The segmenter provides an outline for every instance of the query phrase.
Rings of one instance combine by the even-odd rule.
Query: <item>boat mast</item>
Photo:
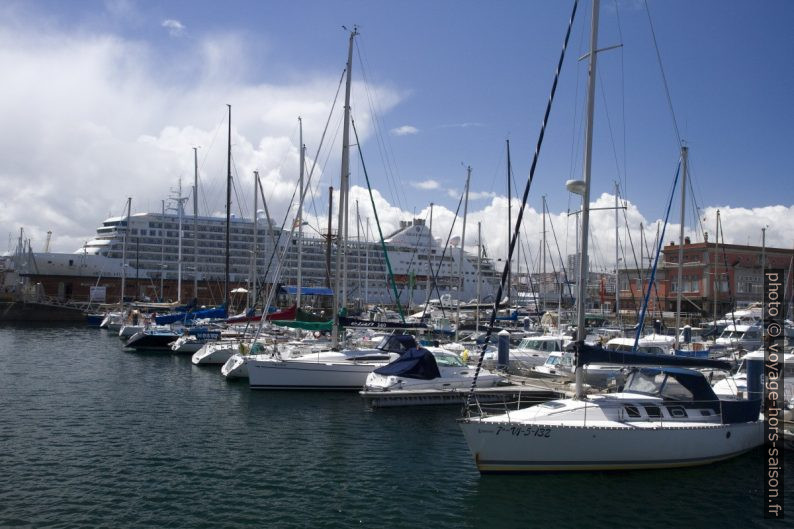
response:
[[[509,245],[512,227],[512,218],[511,179],[511,167],[510,146],[509,139],[506,140],[507,158],[507,187],[508,209],[508,234],[507,243],[508,259],[507,266],[508,270],[507,277],[507,288],[508,307],[512,306],[511,303],[512,298],[511,294],[512,278],[512,271],[509,250]],[[479,294],[478,296],[478,304],[479,302]]]
[[[719,290],[721,281],[718,275],[718,270],[717,266],[718,260],[719,224],[720,211],[718,209],[716,213],[716,218],[715,235],[713,259],[714,261],[714,290],[713,295],[714,299],[713,306],[713,317],[715,328],[716,326],[718,311],[718,304]]]
[[[230,249],[231,192],[232,179],[231,172],[231,105],[227,103],[228,111],[228,124],[227,147],[227,182],[226,205],[226,219],[225,242],[225,275],[223,301],[224,305],[228,305],[229,283]]]
[[[593,128],[595,81],[596,77],[597,39],[598,32],[599,0],[593,0],[591,23],[591,33],[589,57],[588,91],[587,96],[587,119],[585,133],[585,147],[583,167],[584,187],[582,198],[581,252],[578,272],[577,315],[577,331],[576,339],[579,346],[583,346],[586,333],[585,322],[585,314],[588,272],[588,237],[590,204],[589,206],[591,181]],[[583,384],[583,366],[576,365],[576,399],[584,399]]]
[[[546,218],[546,196],[542,195],[542,234],[541,257],[541,269],[542,267],[540,285],[539,291],[542,297],[542,309],[545,314],[546,308],[546,291],[545,287],[546,283],[546,226],[545,222]]]
[[[427,296],[426,303],[428,303],[432,296],[433,274],[432,242],[433,242],[432,230],[433,218],[433,210],[434,204],[432,201],[430,204],[429,220],[428,233],[428,254],[427,252],[428,264],[427,289]]]
[[[687,160],[688,148],[682,145],[681,150],[682,165],[681,198],[680,227],[679,239],[678,266],[676,297],[675,340],[674,345],[676,349],[680,347],[679,338],[681,318],[682,295],[683,289],[683,254],[684,236],[685,208],[687,177]]]
[[[161,252],[160,275],[160,301],[163,302],[165,298],[164,297],[164,283],[165,267],[164,260],[165,238],[166,234],[165,225],[165,200],[162,200],[161,203],[162,207],[161,226]]]
[[[178,187],[177,205],[178,221],[178,250],[177,273],[178,286],[177,291],[177,303],[181,305],[182,279],[182,228],[183,206],[183,201],[187,199],[182,197],[181,177],[180,176]]]
[[[300,191],[297,218],[298,225],[297,244],[297,263],[296,294],[296,307],[300,309],[301,303],[302,273],[302,227],[303,223],[302,216],[302,212],[304,196],[304,179],[305,157],[305,146],[303,143],[302,119],[299,115],[298,119],[299,123],[299,140],[300,150],[299,173],[299,185]]]
[[[477,277],[476,296],[477,302],[475,331],[479,332],[480,314],[481,281],[481,265],[482,253],[481,230],[481,223],[482,222],[478,221],[478,249],[477,272]]]
[[[365,272],[364,295],[364,303],[366,307],[368,304],[368,297],[369,275],[369,240],[368,238],[370,229],[369,222],[369,217],[366,218],[365,233]]]
[[[331,288],[331,282],[330,275],[331,271],[331,253],[333,236],[332,235],[332,217],[333,195],[334,186],[329,186],[329,193],[328,216],[328,223],[326,247],[326,287]],[[334,297],[333,303],[336,304],[336,298]]]
[[[130,232],[129,227],[131,211],[131,197],[128,197],[126,223],[123,240],[122,249],[122,260],[121,283],[121,289],[120,306],[123,311],[126,277],[126,255],[128,236]]]
[[[621,326],[620,303],[619,269],[619,209],[618,196],[619,190],[617,181],[615,181],[615,313],[619,328]]]
[[[464,210],[462,232],[460,243],[459,260],[458,272],[459,278],[459,284],[457,306],[456,328],[455,333],[455,340],[457,341],[459,336],[460,318],[460,306],[463,300],[462,296],[465,286],[463,271],[463,264],[465,256],[465,244],[466,224],[468,203],[471,171],[471,166],[467,166],[467,175],[465,191]]]
[[[198,300],[198,254],[197,250],[198,240],[198,236],[197,232],[198,228],[197,220],[198,212],[198,201],[197,197],[198,187],[198,174],[197,151],[197,147],[194,147],[194,176],[193,199],[193,264],[194,286],[194,300]]]
[[[356,269],[360,272],[361,268],[361,246],[360,223],[359,202],[356,198],[356,265]],[[361,277],[359,272],[357,275],[357,291],[360,300],[361,292]]]
[[[258,235],[258,216],[257,212],[258,206],[258,192],[259,183],[256,174],[254,177],[254,195],[253,218],[253,239],[251,256],[247,298],[248,298],[247,307],[253,307],[256,301],[256,295],[255,293],[257,289],[256,280],[257,249]]]
[[[349,154],[350,102],[352,71],[352,59],[354,38],[358,33],[355,25],[349,37],[349,45],[346,69],[346,81],[343,129],[341,170],[337,232],[336,286],[334,294],[334,307],[332,337],[332,345],[335,349],[339,344],[339,324],[338,313],[340,309],[346,307],[346,279],[345,275],[346,261],[347,223],[347,206],[349,179]]]

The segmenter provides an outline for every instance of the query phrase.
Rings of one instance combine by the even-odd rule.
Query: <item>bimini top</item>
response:
[[[605,349],[599,346],[593,346],[582,343],[577,343],[573,345],[578,352],[576,364],[579,367],[594,363],[603,363],[623,365],[633,365],[707,368],[720,369],[729,371],[732,365],[725,361],[677,356],[664,354],[656,354],[623,352]]]
[[[419,346],[416,340],[412,335],[402,334],[392,334],[385,337],[376,348],[384,351],[397,353],[401,355],[410,350]]]
[[[385,366],[375,369],[374,372],[381,375],[390,376],[401,376],[407,378],[426,380],[432,380],[441,376],[435,359],[432,353],[426,349],[422,348],[412,348],[397,359]]]

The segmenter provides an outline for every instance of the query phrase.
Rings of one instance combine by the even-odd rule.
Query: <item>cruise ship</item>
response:
[[[118,302],[121,298],[121,279],[125,278],[124,299],[175,301],[196,299],[203,304],[218,303],[225,299],[226,218],[182,216],[180,239],[180,219],[177,213],[141,213],[105,219],[95,236],[74,253],[19,253],[16,260],[17,271],[46,296],[77,301]],[[398,230],[384,237],[401,304],[420,304],[429,299],[449,298],[462,301],[474,300],[479,292],[481,301],[492,301],[499,285],[492,260],[465,252],[461,263],[460,247],[448,247],[445,252],[441,241],[434,238],[422,218],[401,222]],[[258,212],[256,228],[256,263],[253,267],[254,239],[254,219],[232,218],[230,222],[229,291],[252,291],[252,276],[257,275],[257,284],[297,285],[299,246],[301,250],[301,287],[335,287],[337,243],[334,236],[329,246],[327,237],[302,235],[299,245],[297,231],[280,229]],[[382,247],[379,242],[350,240],[347,244],[346,286],[348,303],[395,305],[395,300]],[[429,282],[431,265],[436,277]]]

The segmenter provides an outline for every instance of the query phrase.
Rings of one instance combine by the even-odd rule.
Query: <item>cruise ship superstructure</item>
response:
[[[20,256],[17,266],[19,274],[42,284],[48,296],[86,300],[89,287],[106,287],[107,302],[117,301],[120,294],[118,283],[124,270],[126,279],[125,296],[140,299],[177,299],[175,283],[179,274],[179,218],[177,213],[141,213],[105,219],[95,236],[74,253],[30,253]],[[487,257],[479,260],[476,255],[465,253],[461,264],[459,248],[449,247],[445,252],[442,243],[433,238],[423,219],[401,221],[399,229],[384,238],[401,303],[420,303],[449,294],[451,298],[466,301],[476,298],[478,277],[480,282],[480,298],[485,301],[493,300],[498,285],[493,264]],[[197,296],[200,302],[212,303],[221,300],[225,276],[226,219],[221,217],[197,217],[194,237],[194,217],[182,218],[181,258],[182,302]],[[347,299],[352,302],[395,304],[383,251],[379,242],[350,240],[347,244]],[[292,285],[297,284],[298,234],[277,227],[259,215],[257,220],[256,273],[258,283]],[[334,286],[337,244],[334,236],[329,260],[327,239],[323,237],[307,237],[305,233],[301,239],[301,286],[306,287]],[[229,288],[251,286],[254,225],[253,219],[232,218],[230,222],[230,243]],[[126,263],[124,268],[124,235],[127,234]],[[435,278],[429,281],[431,264]],[[280,277],[274,276],[277,268],[281,269]],[[277,260],[283,257],[284,261],[279,268]],[[279,250],[273,254],[274,241]],[[457,294],[462,280],[462,294]]]

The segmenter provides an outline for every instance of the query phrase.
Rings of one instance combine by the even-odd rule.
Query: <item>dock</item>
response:
[[[483,388],[475,388],[474,393],[476,401],[480,403],[499,404],[522,407],[561,398],[566,398],[573,395],[566,383],[548,379],[540,379],[513,375],[509,377],[507,385]],[[368,405],[374,408],[434,405],[464,405],[471,388],[460,388],[417,390],[372,391],[366,390],[358,392]]]

